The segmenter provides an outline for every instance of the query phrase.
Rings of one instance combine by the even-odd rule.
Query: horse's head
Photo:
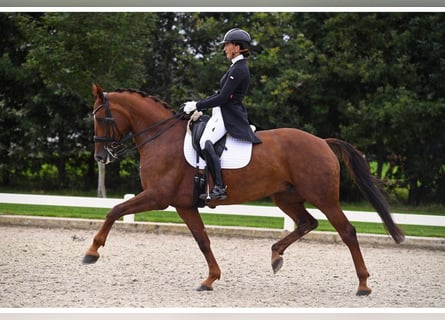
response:
[[[124,136],[123,132],[128,132],[128,123],[123,115],[117,109],[112,112],[109,99],[108,94],[103,92],[103,90],[100,86],[93,83],[92,90],[95,100],[93,108],[94,122],[94,133],[95,151],[94,156],[96,161],[108,164],[118,159],[118,153],[121,146],[120,142]]]
[[[95,159],[103,163],[109,163],[114,161],[129,151],[138,149],[149,144],[171,128],[180,120],[184,118],[184,113],[177,113],[164,102],[156,97],[150,96],[142,91],[131,89],[120,89],[110,93],[103,92],[103,90],[100,86],[93,83],[92,90],[95,100],[93,108],[94,124]],[[130,148],[124,145],[131,137],[136,145]],[[132,135],[127,135],[130,131]]]

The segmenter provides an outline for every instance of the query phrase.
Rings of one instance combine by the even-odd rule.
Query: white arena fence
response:
[[[88,197],[66,196],[0,193],[0,203],[65,206],[72,207],[110,208],[134,196],[133,194],[127,194],[123,198],[106,198]],[[263,217],[275,217],[284,218],[283,229],[289,231],[295,228],[294,222],[278,208],[273,206],[232,205],[225,205],[212,209],[207,207],[198,209],[200,213],[237,215]],[[393,213],[392,215],[396,223],[408,225],[438,226],[445,226],[445,216]],[[376,212],[352,211],[343,211],[350,221],[361,222],[382,223],[380,218]],[[308,211],[317,219],[326,220],[325,216],[319,209],[308,209]],[[128,215],[124,217],[124,222],[134,223],[134,215]],[[170,206],[163,211],[175,212],[175,208]]]

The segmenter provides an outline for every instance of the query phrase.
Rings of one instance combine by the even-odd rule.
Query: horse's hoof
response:
[[[282,268],[283,264],[284,261],[282,257],[281,256],[279,257],[272,262],[272,266],[274,274],[275,274]]]
[[[371,291],[371,289],[367,289],[369,290],[358,290],[356,294],[356,296],[366,296],[370,295]]]
[[[89,255],[85,255],[82,261],[83,264],[92,264],[96,263],[99,258],[99,256]]]
[[[210,287],[206,285],[202,285],[200,286],[195,290],[198,291],[213,291],[213,288]]]

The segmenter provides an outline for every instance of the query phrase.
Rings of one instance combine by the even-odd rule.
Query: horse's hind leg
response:
[[[350,250],[355,267],[357,275],[359,280],[359,284],[358,289],[356,295],[369,295],[372,290],[367,285],[367,280],[369,276],[359,245],[355,229],[346,217],[345,215],[338,205],[332,208],[318,208],[325,214],[329,221],[337,231],[345,244]]]
[[[272,246],[272,257],[271,262],[274,273],[278,272],[281,268],[283,264],[283,260],[282,256],[286,248],[312,230],[318,227],[318,221],[310,215],[304,207],[302,202],[298,200],[297,195],[293,192],[284,192],[272,196],[272,199],[278,207],[290,217],[294,221],[297,226],[297,228],[285,237]]]

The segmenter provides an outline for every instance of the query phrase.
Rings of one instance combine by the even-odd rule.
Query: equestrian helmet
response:
[[[239,28],[233,28],[226,33],[222,42],[220,43],[235,42],[240,42],[245,43],[250,46],[251,38],[251,37],[249,33]]]

